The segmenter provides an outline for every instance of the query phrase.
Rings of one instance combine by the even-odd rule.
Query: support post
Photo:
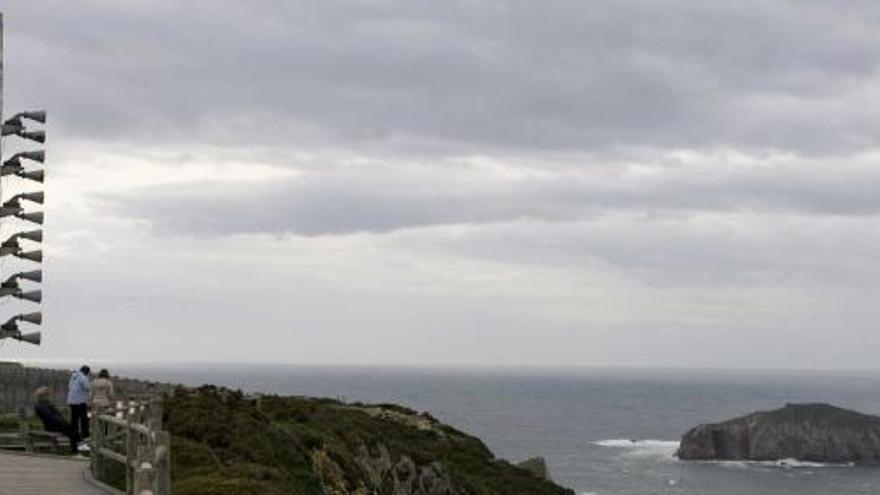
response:
[[[154,493],[153,488],[154,469],[152,465],[148,460],[148,454],[149,450],[147,446],[139,445],[137,449],[134,472],[134,486],[132,495],[146,495]]]
[[[33,440],[29,433],[29,425],[26,411],[26,407],[19,407],[19,416],[20,432],[23,439],[26,452],[34,452],[34,445]]]
[[[154,490],[157,495],[171,495],[171,447],[170,436],[167,431],[155,431],[155,448],[154,455],[155,479]]]
[[[158,431],[162,430],[162,402],[158,397],[154,396],[149,399],[148,405],[149,422],[148,426],[153,430]]]
[[[101,422],[100,415],[105,411],[101,410],[93,410],[91,431],[92,435],[92,451],[91,458],[92,475],[95,480],[104,480],[104,460],[100,450],[104,447],[105,441],[105,425]]]
[[[126,482],[126,494],[132,494],[133,492],[134,482],[132,470],[132,463],[135,459],[135,433],[131,427],[132,421],[131,415],[129,413],[126,417],[125,441],[126,445],[126,460],[125,464]]]

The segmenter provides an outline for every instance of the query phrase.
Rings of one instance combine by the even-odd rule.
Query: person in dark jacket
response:
[[[72,453],[77,453],[77,449],[80,439],[78,431],[63,416],[51,402],[51,390],[47,387],[42,387],[37,390],[36,395],[37,402],[34,408],[35,413],[41,420],[46,431],[64,433],[69,439]]]

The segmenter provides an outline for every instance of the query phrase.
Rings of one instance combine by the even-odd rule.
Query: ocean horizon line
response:
[[[533,372],[537,374],[566,374],[616,372],[646,373],[661,372],[672,374],[723,374],[736,375],[775,374],[786,375],[823,374],[846,375],[880,375],[880,368],[819,368],[721,367],[645,365],[557,365],[533,364],[454,363],[344,363],[322,362],[307,363],[301,362],[265,362],[205,360],[161,360],[54,358],[52,359],[8,359],[3,361],[18,363],[25,366],[46,367],[60,366],[73,368],[81,365],[156,368],[198,368],[202,369],[219,368],[297,368],[307,370],[333,370],[356,369],[394,371],[475,372]]]

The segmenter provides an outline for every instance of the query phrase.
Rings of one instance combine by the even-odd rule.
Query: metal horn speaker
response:
[[[43,238],[43,232],[40,228],[40,230],[36,230],[21,232],[16,235],[20,238],[30,240],[36,242],[42,242]]]
[[[17,115],[25,118],[45,125],[47,118],[47,114],[45,110],[38,110],[36,111],[26,111],[20,113]]]
[[[16,317],[16,319],[38,325],[42,323],[42,312],[34,312],[32,313],[21,314]]]
[[[34,291],[21,292],[17,294],[14,294],[14,297],[25,300],[31,301],[39,304],[42,300],[42,290],[32,290]]]
[[[34,251],[22,252],[15,255],[20,258],[25,259],[39,263],[43,261],[43,255],[42,250],[36,250]]]
[[[33,332],[29,333],[19,333],[13,336],[14,339],[24,342],[39,346],[41,342],[41,332]]]
[[[40,143],[44,143],[46,138],[46,132],[41,130],[32,131],[22,130],[17,135],[23,138]]]
[[[23,158],[37,162],[43,163],[45,159],[45,150],[35,150],[33,151],[29,151],[21,152],[16,154],[18,157]]]
[[[18,273],[16,277],[27,280],[34,282],[42,282],[42,270],[32,270],[34,271],[29,271]]]
[[[15,172],[15,175],[27,179],[35,181],[40,183],[44,182],[45,174],[44,170],[35,170],[31,171],[21,171]]]
[[[16,215],[16,217],[36,224],[42,225],[44,220],[44,212],[31,212],[29,213],[21,213]]]
[[[42,191],[36,191],[38,192],[22,193],[17,195],[20,199],[30,201],[39,204],[44,204],[45,193]]]

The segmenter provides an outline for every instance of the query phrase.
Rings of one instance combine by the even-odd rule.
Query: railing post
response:
[[[129,410],[126,419],[125,439],[126,447],[126,462],[125,466],[126,480],[126,493],[130,495],[133,494],[134,482],[132,470],[132,462],[135,457],[135,432],[131,429],[132,420],[130,412]]]
[[[156,495],[171,495],[171,447],[170,436],[167,431],[154,431],[155,439],[155,446],[153,464],[155,469],[154,486],[154,491]]]
[[[141,402],[135,397],[134,399],[129,401],[129,416],[132,417],[132,422],[137,423],[141,422],[142,415],[142,411]]]
[[[150,428],[159,431],[163,429],[162,420],[162,401],[157,397],[155,396],[150,399],[149,403],[150,423]]]
[[[90,457],[90,468],[93,479],[99,480],[101,479],[98,473],[98,466],[100,454],[100,448],[102,444],[101,439],[100,424],[98,411],[93,408],[90,428],[92,439],[92,449]]]
[[[141,495],[154,494],[153,487],[154,470],[152,465],[148,460],[148,454],[149,450],[148,446],[140,445],[137,449],[134,474],[134,484],[133,495]]]
[[[19,407],[19,420],[20,432],[22,436],[24,443],[26,452],[34,452],[34,444],[32,439],[29,433],[29,425],[25,406]]]

